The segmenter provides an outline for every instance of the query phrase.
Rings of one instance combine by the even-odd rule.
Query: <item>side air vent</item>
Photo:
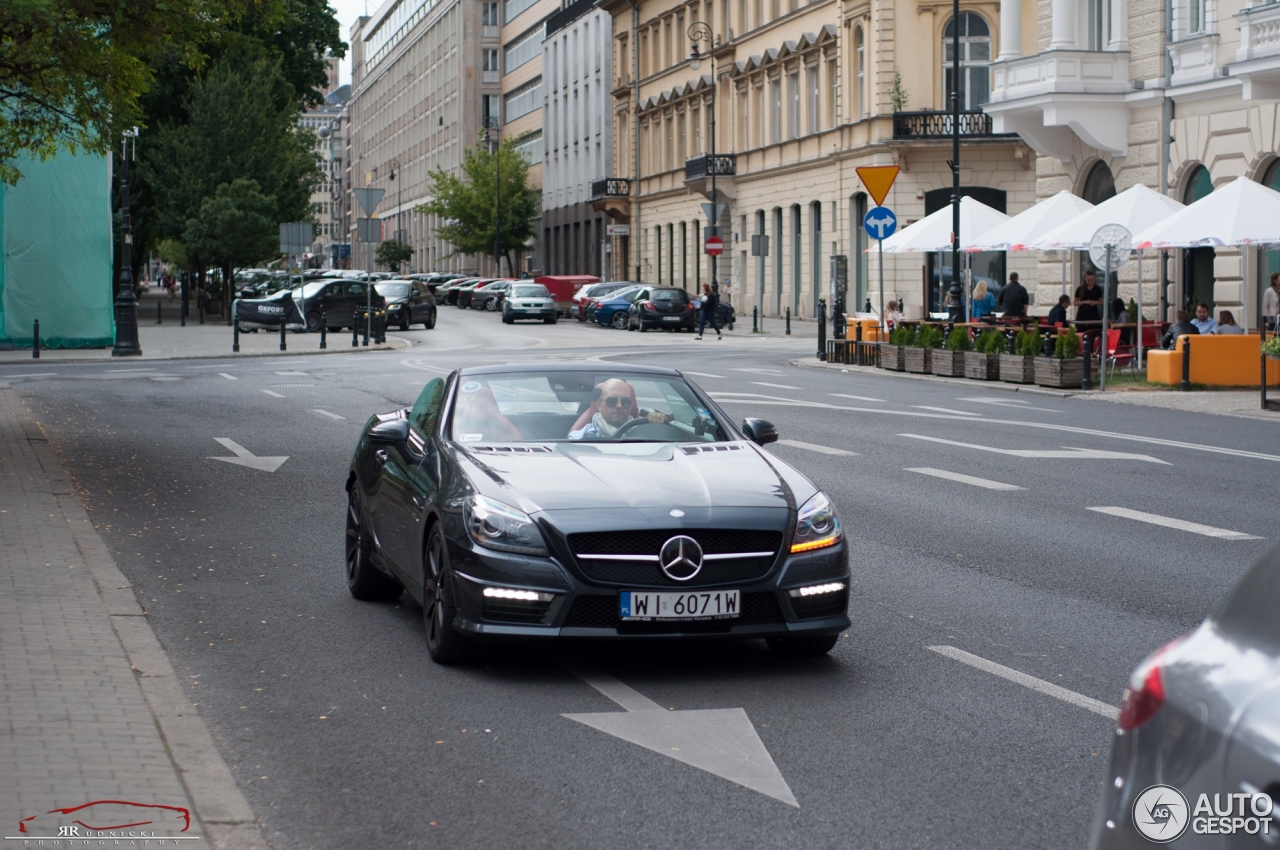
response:
[[[681,447],[686,454],[692,455],[702,453],[733,451],[742,451],[742,446],[734,444],[716,444],[712,445],[686,445]]]
[[[514,454],[515,453],[549,453],[553,450],[550,447],[534,445],[526,446],[491,446],[478,445],[466,447],[471,451],[497,454],[502,453]]]

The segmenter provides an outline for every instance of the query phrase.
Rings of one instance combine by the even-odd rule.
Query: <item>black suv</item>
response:
[[[397,326],[403,331],[408,331],[413,324],[422,324],[425,329],[431,329],[435,326],[437,315],[435,299],[428,286],[417,280],[389,280],[375,283],[375,292],[386,299],[388,325]]]

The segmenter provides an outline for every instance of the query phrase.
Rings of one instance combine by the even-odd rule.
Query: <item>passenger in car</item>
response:
[[[659,411],[638,408],[635,401],[635,392],[631,385],[620,379],[610,379],[599,385],[600,397],[584,412],[568,435],[568,440],[577,441],[587,439],[606,439],[614,437],[621,426],[633,419],[646,418],[650,424],[664,424],[670,422],[674,417]]]
[[[472,442],[485,440],[496,441],[524,441],[523,434],[498,408],[491,389],[470,381],[462,386],[458,392],[453,424],[453,432],[457,441]]]

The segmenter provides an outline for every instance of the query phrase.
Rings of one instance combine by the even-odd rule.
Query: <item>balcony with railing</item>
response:
[[[705,154],[685,161],[685,181],[705,179],[713,175],[717,177],[736,175],[736,156],[731,154],[718,154],[714,157]]]
[[[1269,100],[1280,99],[1280,2],[1265,3],[1257,3],[1235,15],[1239,32],[1239,47],[1236,52],[1236,62],[1230,66],[1230,76],[1241,79],[1243,100]]]
[[[631,180],[627,178],[608,177],[600,180],[593,181],[591,185],[591,199],[629,197]]]
[[[948,139],[952,137],[954,117],[951,112],[936,110],[895,112],[893,116],[893,139],[898,140],[925,140]],[[959,126],[960,136],[965,139],[984,138],[998,138],[1006,134],[995,134],[991,117],[981,111],[964,111],[959,114]]]

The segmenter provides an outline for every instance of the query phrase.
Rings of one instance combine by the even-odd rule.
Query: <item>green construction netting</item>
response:
[[[25,158],[17,164],[24,176],[16,186],[0,186],[0,345],[31,346],[34,320],[39,319],[42,345],[51,348],[101,347],[114,344],[112,276],[113,245],[109,162],[105,157],[63,153],[45,162]]]

